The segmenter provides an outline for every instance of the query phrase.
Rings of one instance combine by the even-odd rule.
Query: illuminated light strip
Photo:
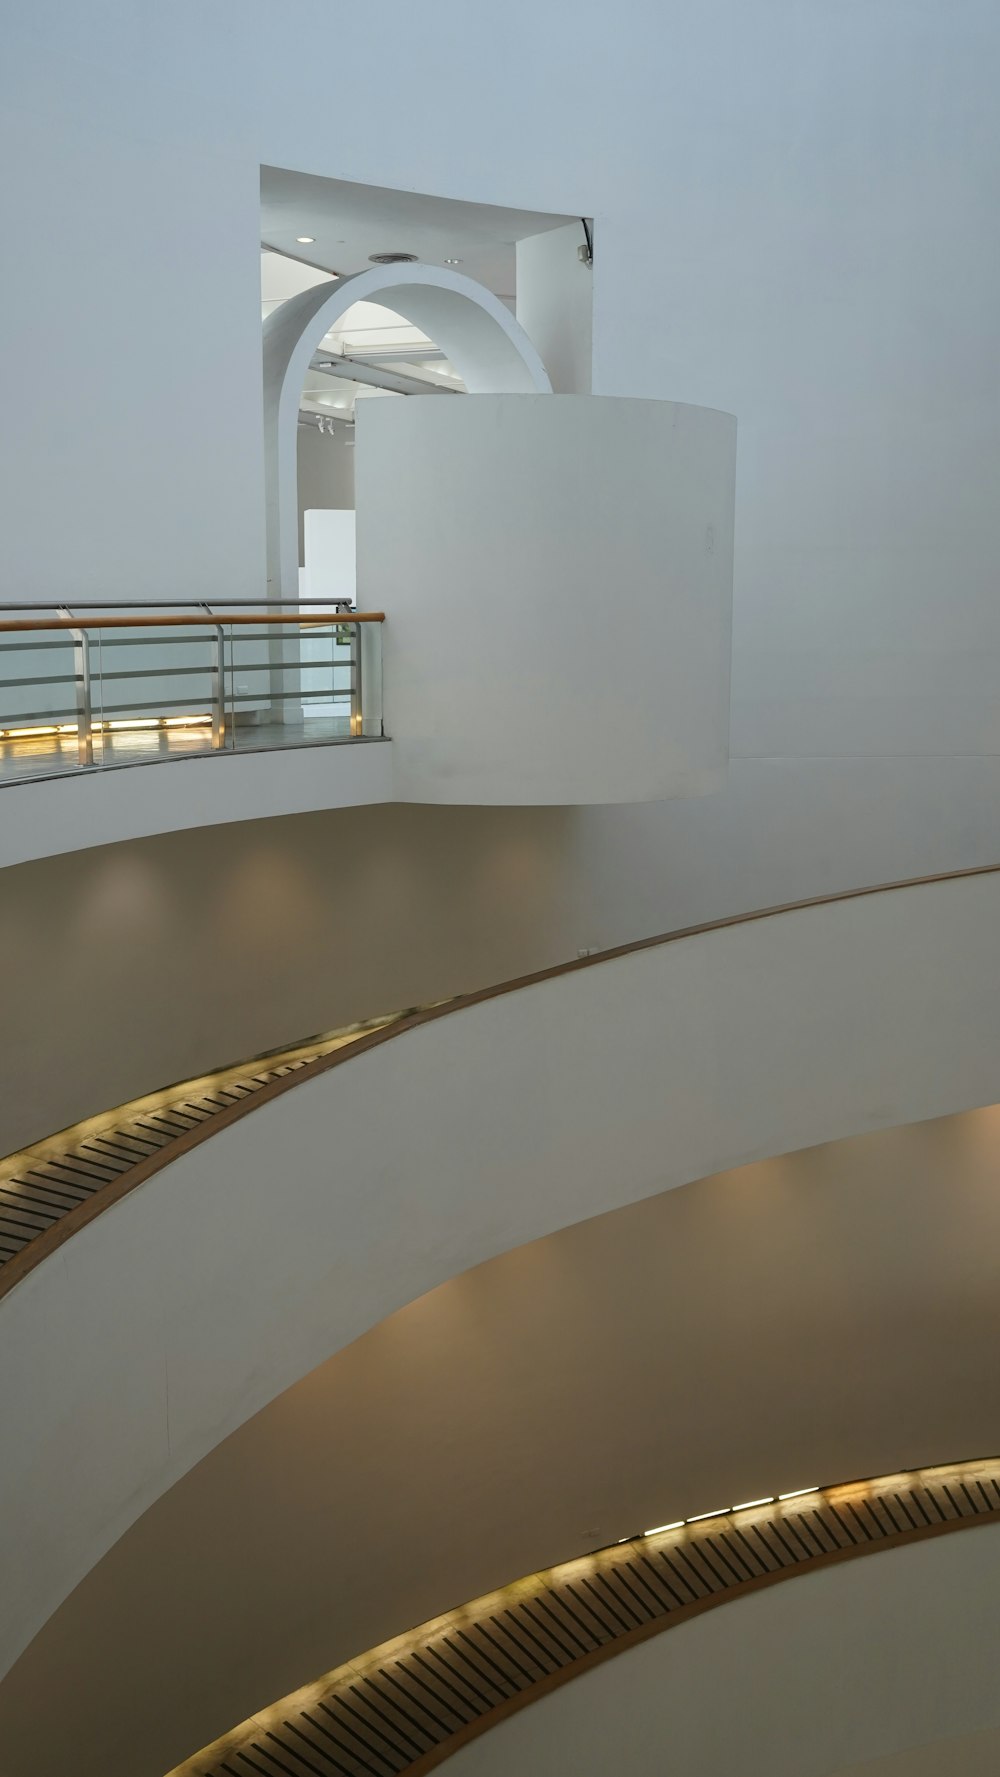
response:
[[[766,1496],[691,1516],[641,1532],[642,1536],[647,1537],[682,1528],[686,1525],[717,1517],[752,1509],[805,1496],[822,1490],[818,1485],[782,1493],[776,1496]],[[619,1544],[634,1540],[633,1535],[616,1539]]]
[[[77,730],[75,724],[11,728],[0,730],[0,737],[7,739],[46,737],[62,734],[75,734]]]
[[[360,1722],[351,1702],[360,1678],[377,1702],[388,1671],[416,1677],[428,1654],[457,1680],[463,1676],[452,1642],[456,1629],[467,1640],[480,1629],[489,1638],[498,1620],[516,1647],[521,1630],[516,1613],[522,1602],[561,1602],[569,1609],[576,1582],[607,1579],[609,1586],[617,1573],[626,1585],[642,1552],[609,1546],[529,1576],[444,1614],[375,1647],[265,1707],[177,1767],[169,1777],[219,1777],[257,1762],[250,1756],[261,1736],[289,1729],[305,1738],[317,1703],[335,1725],[339,1719],[354,1734]],[[907,1544],[941,1531],[988,1523],[1000,1524],[1000,1458],[983,1458],[821,1487],[796,1489],[791,1497],[821,1494],[820,1512],[843,1494],[856,1493],[875,1500],[910,1495],[916,1488],[961,1486],[970,1508],[936,1522],[912,1519],[905,1530],[886,1512],[866,1541],[824,1550],[817,1540],[813,1553],[800,1541],[800,1554],[786,1547],[789,1559],[778,1568],[742,1580],[731,1565],[732,1584],[713,1566],[715,1583],[707,1595],[665,1606],[656,1617],[630,1628],[618,1617],[622,1633],[579,1655],[565,1646],[555,1668],[497,1704],[489,1704],[461,1728],[442,1722],[428,1758],[435,1766],[461,1743],[459,1734],[478,1734],[543,1693],[541,1687],[570,1680],[599,1660],[635,1645],[637,1639],[684,1622],[707,1607],[724,1605],[755,1587],[813,1572],[846,1555],[863,1556],[896,1543]],[[740,1527],[718,1525],[715,1536],[734,1551]],[[360,1744],[379,1756],[376,1740],[356,1734]],[[762,1521],[781,1526],[783,1515],[769,1510]],[[420,1758],[404,1766],[406,1771],[429,1768]],[[702,1517],[732,1515],[732,1507]]]
[[[213,718],[209,713],[186,716],[94,720],[91,725],[92,732],[123,731],[137,731],[164,728],[209,726]],[[15,740],[78,734],[76,723],[68,724],[22,727],[0,728],[0,739]]]

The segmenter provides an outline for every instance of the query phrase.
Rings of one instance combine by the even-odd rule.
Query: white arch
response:
[[[470,393],[551,393],[551,383],[538,352],[512,314],[498,298],[474,280],[442,268],[418,263],[377,268],[309,289],[283,303],[265,319],[263,335],[265,454],[268,592],[295,599],[298,588],[297,515],[297,427],[300,396],[311,359],[326,332],[358,301],[382,301],[432,338],[454,364]]]

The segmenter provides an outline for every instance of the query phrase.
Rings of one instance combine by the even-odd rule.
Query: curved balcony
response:
[[[707,1511],[518,1580],[370,1650],[265,1709],[177,1767],[170,1777],[229,1777],[245,1768],[272,1777],[361,1777],[373,1771],[424,1774],[531,1704],[663,1632],[778,1584],[883,1551],[905,1549],[958,1530],[1000,1524],[1000,1459],[991,1459],[794,1492],[774,1498]],[[581,1755],[569,1753],[573,1704],[569,1698],[556,1742],[532,1719],[518,1743],[488,1748],[485,1766],[471,1758],[468,1769],[553,1771],[556,1748],[563,1769],[581,1770]],[[645,1730],[650,1772],[663,1770],[655,1703],[647,1694]],[[765,1703],[776,1709],[791,1662],[774,1660],[757,1682],[770,1687]],[[670,1723],[672,1741],[697,1725],[676,1721],[677,1698]],[[878,1723],[907,1740],[907,1722]],[[969,1602],[959,1592],[962,1627],[969,1627]],[[944,1616],[939,1588],[935,1588],[930,1614]]]
[[[388,1314],[474,1264],[578,1222],[751,1159],[993,1102],[1000,1049],[994,935],[1000,872],[993,870],[787,909],[671,936],[400,1019],[227,1105],[135,1168],[106,1183],[113,1213],[93,1217],[100,1190],[11,1255],[16,1284],[0,1303],[0,1334],[9,1353],[2,1410],[9,1437],[2,1521],[18,1530],[6,1560],[4,1650],[9,1661],[135,1518],[237,1426]],[[61,1241],[58,1265],[31,1261]],[[68,1240],[74,1216],[91,1222]]]
[[[562,806],[657,800],[718,789],[727,770],[736,423],[727,415],[673,403],[616,398],[518,394],[469,396],[460,401],[371,402],[358,425],[357,589],[368,609],[313,610],[292,598],[166,607],[63,605],[49,613],[6,606],[0,620],[0,789],[5,790],[4,862],[206,822],[389,800],[486,806]],[[141,786],[108,768],[147,763]],[[187,760],[184,781],[152,767]],[[383,696],[380,629],[388,610]],[[211,760],[238,760],[221,779]],[[393,747],[337,747],[388,738]]]
[[[4,815],[1,863],[12,864],[52,852],[196,825],[392,799],[391,753],[382,739],[381,612],[317,608],[318,600],[288,609],[247,600],[234,610],[231,604],[60,608],[49,612],[5,607],[0,618],[0,779]],[[181,775],[166,768],[182,761],[188,768]],[[221,775],[217,761],[232,761]]]

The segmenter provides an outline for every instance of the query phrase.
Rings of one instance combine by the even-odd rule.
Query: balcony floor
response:
[[[94,738],[94,768],[138,764],[212,753],[208,729],[200,728],[159,728],[97,734]],[[75,733],[0,740],[0,784],[43,776],[70,774],[80,770],[77,758],[77,741]],[[318,716],[300,722],[246,724],[228,737],[225,751],[266,751],[278,748],[351,741],[350,718],[346,716]]]

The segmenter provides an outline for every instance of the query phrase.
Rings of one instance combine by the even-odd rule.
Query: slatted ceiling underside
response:
[[[14,1170],[0,1174],[0,1269],[34,1240],[113,1182],[193,1129],[205,1125],[232,1106],[254,1096],[273,1081],[299,1072],[337,1046],[346,1046],[360,1031],[319,1039],[311,1049],[264,1066],[253,1060],[244,1072],[224,1071],[217,1084],[201,1079],[152,1105],[145,1100],[141,1109],[123,1106],[119,1119],[53,1153],[49,1142],[41,1156],[36,1149],[14,1157]]]
[[[593,1663],[685,1618],[775,1580],[963,1526],[1000,1520],[1000,1459],[972,1462],[823,1490],[612,1546],[463,1607],[361,1657],[304,1690],[270,1707],[171,1773],[173,1777],[387,1777],[430,1770],[477,1733]]]

